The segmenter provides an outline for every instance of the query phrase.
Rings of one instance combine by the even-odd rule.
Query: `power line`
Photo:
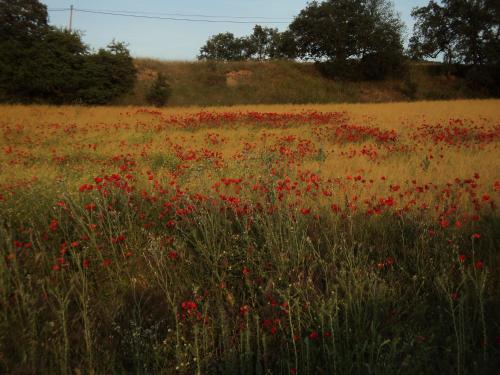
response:
[[[248,21],[226,20],[197,19],[187,18],[166,17],[158,16],[152,16],[133,14],[128,14],[116,12],[111,12],[88,10],[74,8],[73,11],[77,12],[106,15],[128,17],[134,18],[151,19],[168,20],[175,21],[194,22],[217,23],[221,23],[244,24],[255,24],[255,21]],[[281,21],[274,21],[270,22],[262,22],[269,24],[289,24],[289,22]]]
[[[154,12],[138,11],[112,10],[106,9],[79,9],[82,11],[107,12],[125,14],[151,15],[163,16],[186,17],[216,18],[241,19],[253,19],[270,20],[274,20],[291,21],[292,17],[285,18],[285,17],[278,18],[276,17],[248,16],[239,16],[217,15],[195,14],[173,13]]]
[[[252,19],[265,21],[261,23],[272,24],[288,24],[291,19],[283,18],[276,18],[256,16],[255,17],[243,16],[206,15],[202,14],[192,14],[170,13],[153,12],[131,11],[98,10],[73,8],[73,11],[77,12],[97,14],[116,16],[137,18],[167,20],[175,21],[194,22],[219,23],[250,24],[255,24],[257,21],[244,21]],[[54,12],[71,11],[71,8],[49,8],[48,11]],[[204,19],[202,18],[219,18],[217,19]],[[202,17],[200,18],[190,18],[192,17]],[[289,20],[287,21],[278,21],[280,20]]]

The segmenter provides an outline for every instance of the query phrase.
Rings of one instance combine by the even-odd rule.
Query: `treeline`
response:
[[[430,1],[426,6],[414,8],[412,14],[416,21],[408,50],[404,49],[403,43],[405,26],[389,0],[327,0],[322,2],[312,1],[294,19],[285,31],[280,32],[275,28],[268,28],[257,25],[250,36],[236,37],[231,33],[223,33],[212,36],[200,50],[199,59],[230,61],[238,60],[291,59],[314,60],[325,75],[353,80],[362,79],[373,80],[404,76],[407,71],[406,67],[409,60],[420,60],[425,58],[440,59],[446,64],[448,72],[467,76],[471,83],[480,84],[498,94],[500,63],[500,2],[496,0],[469,1],[457,0]]]
[[[113,42],[106,47],[93,53],[82,41],[79,33],[58,29],[48,25],[47,7],[36,0],[0,0],[0,102],[45,102],[59,104],[65,103],[102,104],[109,103],[133,88],[136,80],[136,71],[128,50],[123,43]]]

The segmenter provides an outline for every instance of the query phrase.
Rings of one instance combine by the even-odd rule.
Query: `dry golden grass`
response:
[[[0,373],[149,373],[301,373],[410,373],[491,373],[499,364],[500,334],[499,219],[497,206],[500,198],[500,100],[404,103],[374,105],[248,106],[209,108],[183,108],[0,106]]]
[[[55,181],[64,181],[73,187],[90,179],[94,176],[114,172],[104,164],[113,157],[127,154],[136,161],[143,174],[155,168],[155,173],[167,179],[169,171],[162,169],[163,165],[152,165],[155,159],[174,156],[173,145],[181,145],[186,151],[207,149],[220,153],[224,162],[224,168],[215,170],[200,164],[184,178],[185,185],[208,190],[220,176],[235,177],[252,175],[257,167],[251,157],[235,158],[242,153],[244,142],[255,143],[254,155],[264,155],[279,137],[294,136],[298,139],[311,140],[315,149],[322,157],[305,157],[297,167],[302,170],[310,170],[326,179],[360,174],[368,179],[378,180],[384,175],[393,183],[403,183],[413,180],[443,184],[456,178],[470,178],[476,173],[480,174],[483,182],[490,186],[500,175],[498,143],[460,147],[446,145],[416,144],[410,136],[422,124],[448,124],[450,119],[463,119],[466,125],[478,125],[490,130],[500,124],[500,100],[472,100],[381,104],[299,105],[265,105],[257,106],[166,108],[161,110],[161,116],[137,112],[137,107],[88,107],[0,106],[0,125],[3,130],[0,146],[4,151],[0,156],[0,184],[6,185],[36,178],[51,184]],[[259,112],[298,113],[311,110],[323,112],[343,112],[347,117],[347,123],[397,131],[398,145],[410,148],[410,152],[392,151],[374,143],[372,139],[355,142],[338,143],[332,139],[315,137],[308,123],[285,128],[255,127],[246,125],[205,127],[195,130],[162,125],[162,119],[171,116],[184,116],[202,111],[219,112]],[[208,133],[216,133],[225,143],[212,144],[207,140]],[[364,147],[376,151],[378,156],[371,158],[359,153]],[[426,168],[421,167],[429,155],[435,157]],[[356,156],[346,156],[356,151]],[[295,173],[294,166],[289,173]]]

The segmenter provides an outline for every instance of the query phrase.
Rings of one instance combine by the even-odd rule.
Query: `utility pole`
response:
[[[73,13],[74,8],[72,4],[70,7],[70,11],[69,26],[69,30],[71,33],[72,29]]]

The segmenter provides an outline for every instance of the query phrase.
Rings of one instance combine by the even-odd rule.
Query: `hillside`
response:
[[[387,102],[398,101],[473,98],[485,97],[485,93],[470,91],[464,79],[451,75],[444,75],[439,65],[427,64],[414,64],[410,66],[408,76],[404,79],[375,82],[344,82],[327,78],[321,74],[313,63],[304,63],[285,61],[275,61],[259,62],[253,61],[231,62],[172,62],[148,59],[136,59],[135,64],[138,70],[138,81],[133,93],[115,103],[125,105],[146,105],[145,96],[147,89],[158,72],[164,73],[172,87],[172,94],[168,106],[185,106],[196,105],[203,106],[249,104],[314,103],[363,102]]]

